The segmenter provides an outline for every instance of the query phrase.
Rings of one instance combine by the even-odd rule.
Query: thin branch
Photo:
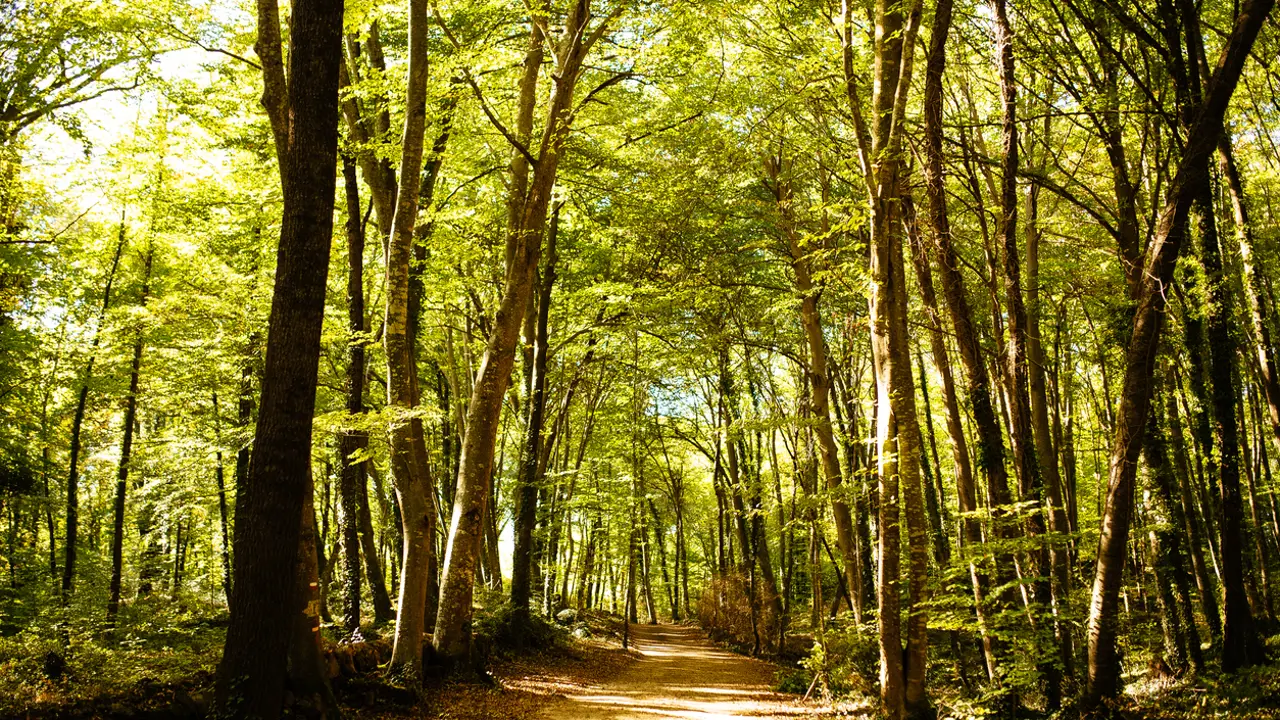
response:
[[[482,110],[491,123],[521,155],[534,167],[538,166],[538,161],[522,143],[509,131],[492,110],[485,99],[481,90],[469,71],[463,67],[463,74],[478,100]]]
[[[100,203],[96,202],[69,222],[68,224],[48,238],[43,240],[8,240],[0,241],[0,245],[12,245],[27,244],[31,245],[40,244],[53,244],[60,237],[72,228]]]
[[[194,36],[184,31],[176,25],[170,23],[169,28],[171,32],[181,39],[198,48],[210,53],[221,54],[246,64],[260,71],[262,70],[262,66],[258,63],[245,57],[225,49],[205,45]]]
[[[579,104],[577,109],[573,113],[575,114],[593,100],[595,96],[610,87],[628,79],[635,77],[635,75],[632,71],[628,70],[613,75],[599,84],[588,93]]]

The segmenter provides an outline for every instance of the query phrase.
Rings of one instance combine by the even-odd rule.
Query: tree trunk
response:
[[[983,542],[980,524],[974,515],[978,510],[977,497],[963,421],[955,386],[940,313],[938,309],[931,268],[915,222],[915,209],[910,195],[904,194],[902,198],[904,215],[920,292],[930,327],[930,341],[934,364],[942,380],[947,416],[947,429],[952,445],[961,530],[960,536],[964,547],[975,548]],[[976,617],[981,638],[988,680],[997,680],[997,639],[991,631],[988,618],[989,575],[984,563],[971,558],[968,563]],[[941,11],[946,6],[945,24],[940,24],[939,15],[935,14],[935,23],[926,73],[926,86],[931,88],[935,74],[940,83],[946,31],[950,21],[951,1],[946,0],[938,5]]]
[[[259,0],[259,40],[257,52],[265,70],[264,103],[272,119],[283,113],[287,119],[286,145],[277,146],[284,192],[284,208],[262,386],[261,404],[252,457],[241,501],[237,503],[231,615],[216,686],[216,708],[223,716],[273,718],[280,716],[293,609],[302,589],[297,587],[298,550],[305,499],[311,483],[309,470],[312,425],[333,217],[338,111],[338,67],[341,57],[342,1],[318,0],[297,4],[291,17],[292,39],[289,64],[291,82],[285,92],[279,40],[278,8],[274,0]]]
[[[426,0],[409,1],[409,59],[405,119],[397,196],[387,254],[385,326],[384,336],[388,363],[387,405],[392,412],[391,443],[392,474],[401,511],[403,534],[403,557],[395,639],[391,662],[392,672],[405,677],[411,685],[420,676],[428,581],[432,562],[435,513],[432,503],[434,492],[427,460],[415,445],[415,430],[411,415],[417,407],[415,354],[410,335],[409,281],[423,160],[426,112],[428,8]]]
[[[365,233],[360,211],[360,202],[355,163],[350,157],[343,155],[343,172],[347,211],[346,233],[348,261],[347,293],[348,309],[348,361],[346,377],[346,408],[354,425],[364,412],[365,339],[364,264]],[[338,442],[340,459],[341,537],[344,563],[343,608],[343,626],[348,633],[356,633],[360,626],[361,575],[360,552],[361,520],[361,488],[367,486],[366,459],[358,456],[368,447],[368,432],[362,428],[350,428],[340,432]]]
[[[1026,344],[1030,406],[1038,466],[1041,471],[1049,528],[1057,538],[1064,538],[1072,533],[1066,509],[1066,494],[1059,469],[1053,435],[1050,429],[1045,355],[1042,341],[1039,263],[1040,231],[1038,224],[1037,188],[1033,184],[1027,191],[1027,300],[1026,317],[1027,321]],[[1052,573],[1051,587],[1055,628],[1063,671],[1069,676],[1073,674],[1073,641],[1070,624],[1064,620],[1069,616],[1070,578],[1068,547],[1064,539],[1047,542]],[[1042,572],[1048,573],[1050,568],[1043,568]]]
[[[1006,516],[1011,500],[1006,467],[1003,437],[992,401],[990,382],[960,265],[959,256],[954,246],[947,208],[942,150],[942,83],[945,36],[933,41],[925,91],[925,128],[926,148],[924,165],[925,185],[930,208],[929,216],[943,292],[951,319],[957,347],[967,375],[965,392],[972,414],[977,437],[975,463],[985,476],[988,502],[992,508],[994,535],[1001,537],[1009,536],[1010,530]],[[1012,577],[1011,564],[1005,557],[998,564],[997,585],[1007,586]],[[996,652],[987,652],[989,677],[996,677],[994,665]],[[968,500],[961,494],[961,503]],[[948,17],[951,3],[947,3]]]
[[[321,634],[321,600],[319,550],[323,540],[316,533],[313,493],[308,490],[304,502],[297,562],[297,584],[301,590],[292,609],[292,631],[289,642],[288,663],[288,687],[293,699],[292,713],[305,717],[341,717],[330,686],[324,658]]]
[[[467,412],[466,429],[441,586],[440,605],[433,639],[438,654],[453,663],[470,656],[471,637],[470,626],[476,555],[484,514],[490,493],[493,461],[502,402],[511,373],[523,313],[526,308],[540,254],[542,233],[568,130],[575,88],[586,54],[603,33],[605,19],[588,33],[589,3],[584,0],[571,7],[557,54],[559,62],[538,155],[518,223],[509,225],[506,247],[507,267],[501,299],[473,387]]]
[[[529,338],[532,345],[531,371],[529,379],[527,421],[516,493],[515,540],[512,570],[511,599],[518,624],[522,625],[528,622],[533,571],[533,532],[536,526],[538,493],[542,478],[539,471],[546,404],[546,385],[549,309],[555,282],[557,257],[556,244],[558,232],[560,204],[553,211],[547,234],[547,259],[545,269],[538,283],[533,337]]]
[[[1026,537],[1036,539],[1037,548],[1030,554],[1036,562],[1032,572],[1037,578],[1033,585],[1036,604],[1046,615],[1030,614],[1033,625],[1052,611],[1050,576],[1053,572],[1046,532],[1045,512],[1046,496],[1040,458],[1046,458],[1057,474],[1047,430],[1047,413],[1043,407],[1044,389],[1042,372],[1039,385],[1043,423],[1040,429],[1041,448],[1034,435],[1028,363],[1029,319],[1023,296],[1018,245],[1018,201],[1017,178],[1019,147],[1017,120],[1017,90],[1013,52],[1014,38],[1005,0],[992,0],[996,25],[996,51],[998,59],[1002,105],[1002,169],[999,221],[997,225],[1003,257],[1003,280],[1008,321],[1006,370],[1009,380],[1011,435],[1022,503],[1035,504],[1026,518]],[[1061,676],[1057,662],[1046,651],[1038,669],[1046,684],[1046,707],[1050,712],[1061,708]],[[1028,222],[1029,245],[1035,246],[1036,218],[1033,213]],[[1032,187],[1030,198],[1034,209],[1034,191]]]
[[[1176,395],[1171,389],[1166,389],[1167,413],[1174,457],[1174,468],[1177,481],[1177,502],[1182,520],[1180,526],[1186,534],[1194,577],[1211,645],[1217,647],[1221,640],[1221,618],[1218,605],[1218,591],[1204,558],[1204,539],[1205,533],[1199,510],[1199,505],[1194,498],[1184,435],[1178,410]]]
[[[902,154],[902,127],[922,6],[917,1],[910,8],[879,2],[876,17],[874,120],[869,185],[871,224],[871,336],[877,387],[877,445],[879,480],[879,561],[877,605],[880,628],[880,691],[882,711],[892,719],[926,714],[928,707],[926,692],[928,543],[921,482],[920,456],[922,448],[910,358],[904,264],[902,211],[899,195]],[[906,648],[903,653],[900,620],[900,492],[905,511],[910,558]]]
[[[61,582],[61,600],[64,606],[69,604],[74,582],[77,551],[79,508],[79,463],[81,452],[81,436],[89,391],[103,324],[110,305],[111,293],[119,263],[126,241],[126,230],[122,213],[116,248],[104,288],[102,304],[90,347],[90,352],[82,377],[73,419],[69,453],[69,463],[65,525],[65,557]]]
[[[127,487],[131,462],[137,411],[139,381],[144,345],[143,328],[136,328],[132,355],[129,388],[126,396],[123,423],[123,432],[114,503],[113,534],[111,553],[112,566],[106,617],[106,623],[110,632],[114,629],[119,608],[122,580],[125,513]],[[144,262],[143,279],[139,300],[139,307],[145,309],[149,295],[154,256],[154,245],[149,243]],[[219,463],[218,473],[220,478],[222,468]]]
[[[1175,607],[1162,595],[1162,601],[1168,605],[1165,611],[1179,614],[1178,626],[1185,635],[1186,656],[1198,673],[1203,663],[1202,651],[1191,605],[1190,581],[1183,553],[1180,533],[1185,526],[1182,510],[1176,491],[1177,480],[1168,458],[1166,437],[1159,422],[1159,412],[1150,412],[1143,451],[1169,524],[1170,528],[1152,532],[1160,551],[1157,557],[1157,573],[1163,572],[1170,576],[1160,581],[1162,593],[1170,578],[1178,590],[1178,602]],[[1174,658],[1181,659],[1181,648]]]
[[[1213,425],[1220,484],[1219,523],[1224,606],[1222,665],[1227,672],[1262,661],[1263,651],[1256,630],[1245,586],[1246,580],[1243,505],[1240,483],[1241,468],[1240,431],[1237,414],[1237,397],[1231,296],[1225,275],[1214,215],[1213,190],[1207,171],[1202,179],[1196,204],[1200,217],[1201,254],[1209,286],[1209,315],[1208,322],[1209,372],[1213,412]]]
[[[783,160],[770,158],[766,164],[795,276],[796,289],[801,297],[800,318],[807,342],[809,359],[808,372],[811,411],[815,422],[814,430],[819,446],[822,465],[830,494],[838,548],[844,563],[844,573],[848,588],[860,587],[853,522],[847,501],[836,441],[832,428],[830,404],[831,383],[827,368],[828,356],[819,304],[822,288],[814,286],[812,258],[800,244],[800,238],[792,220],[792,193]],[[864,621],[861,603],[854,603],[855,621],[860,624]]]
[[[1241,8],[1197,117],[1186,137],[1184,151],[1144,262],[1143,278],[1134,316],[1133,329],[1126,354],[1124,386],[1116,415],[1116,433],[1111,455],[1108,487],[1088,624],[1088,685],[1084,704],[1095,705],[1102,699],[1115,697],[1120,691],[1120,665],[1115,643],[1119,593],[1130,526],[1137,459],[1141,446],[1151,399],[1152,381],[1167,292],[1185,236],[1191,204],[1208,172],[1208,162],[1222,131],[1223,118],[1246,59],[1274,0],[1248,0]]]
[[[215,479],[218,495],[220,536],[221,540],[220,557],[222,573],[222,585],[225,599],[229,604],[231,593],[231,540],[229,528],[229,516],[222,449],[221,418],[216,391],[212,395],[212,401],[218,448],[215,458]]]

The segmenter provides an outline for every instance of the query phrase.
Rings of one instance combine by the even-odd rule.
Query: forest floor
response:
[[[699,720],[744,717],[777,719],[820,716],[822,708],[815,704],[803,702],[797,696],[773,692],[772,687],[776,666],[718,648],[705,639],[698,628],[678,625],[634,625],[632,629],[632,642],[641,657],[601,686],[566,692],[564,698],[544,709],[538,718],[542,720],[635,720],[654,718],[695,718]]]
[[[499,659],[491,664],[494,685],[447,684],[431,695],[424,707],[384,707],[349,711],[349,717],[460,720],[619,720],[673,718],[704,720],[744,717],[771,719],[822,717],[824,706],[772,690],[777,665],[739,655],[713,645],[697,627],[678,625],[632,625],[630,650],[623,650],[616,640],[575,640],[552,651]]]

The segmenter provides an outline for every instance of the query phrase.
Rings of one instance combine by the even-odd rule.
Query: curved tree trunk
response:
[[[810,392],[810,409],[814,418],[814,433],[818,441],[822,466],[831,498],[833,517],[846,585],[852,596],[861,587],[854,526],[848,503],[844,498],[847,494],[841,469],[838,449],[832,426],[830,405],[831,381],[828,372],[828,356],[819,304],[822,289],[813,283],[812,258],[800,244],[800,238],[792,220],[792,193],[783,160],[771,158],[765,166],[773,191],[795,276],[795,285],[801,300],[800,318],[805,334],[809,354],[808,376]],[[861,602],[854,602],[855,622],[864,622]]]
[[[903,194],[902,200],[919,288],[930,327],[930,341],[934,364],[942,380],[948,433],[952,443],[961,530],[960,537],[965,548],[976,548],[983,542],[979,521],[973,516],[978,510],[976,490],[960,406],[956,391],[940,312],[938,308],[931,269],[924,244],[918,232],[913,232],[915,210],[910,195]],[[988,618],[989,575],[986,564],[971,557],[968,563],[978,629],[981,636],[986,671],[989,680],[997,680],[997,638],[991,630]],[[942,53],[943,43],[932,39],[926,82],[927,88],[933,81],[935,53]],[[934,33],[945,32],[945,26],[939,25],[936,14]],[[950,2],[946,2],[949,22]],[[937,78],[941,78],[941,68],[937,68]]]
[[[541,240],[559,164],[564,154],[576,86],[587,53],[600,38],[612,17],[604,18],[590,31],[590,2],[584,0],[572,4],[557,52],[558,64],[534,171],[520,211],[520,222],[508,226],[506,275],[501,299],[473,387],[468,410],[454,506],[443,569],[439,609],[433,641],[438,654],[452,663],[469,657],[471,644],[471,604],[477,551],[491,489],[492,469],[502,403],[514,361],[515,349],[541,251]]]

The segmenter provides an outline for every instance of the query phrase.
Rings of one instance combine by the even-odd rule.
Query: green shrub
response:
[[[831,621],[824,632],[819,633],[807,656],[800,662],[811,678],[816,675],[824,695],[831,697],[872,693],[878,681],[879,655],[878,637],[873,626],[857,625],[850,620],[836,619]]]
[[[807,670],[795,668],[783,668],[775,674],[773,687],[776,692],[802,695],[808,692],[812,680],[813,674]]]
[[[507,600],[502,600],[494,604],[476,611],[473,621],[473,636],[479,645],[499,654],[515,650],[528,649],[551,649],[564,643],[567,636],[565,631],[536,613],[530,612],[525,623],[517,622],[515,610]]]

